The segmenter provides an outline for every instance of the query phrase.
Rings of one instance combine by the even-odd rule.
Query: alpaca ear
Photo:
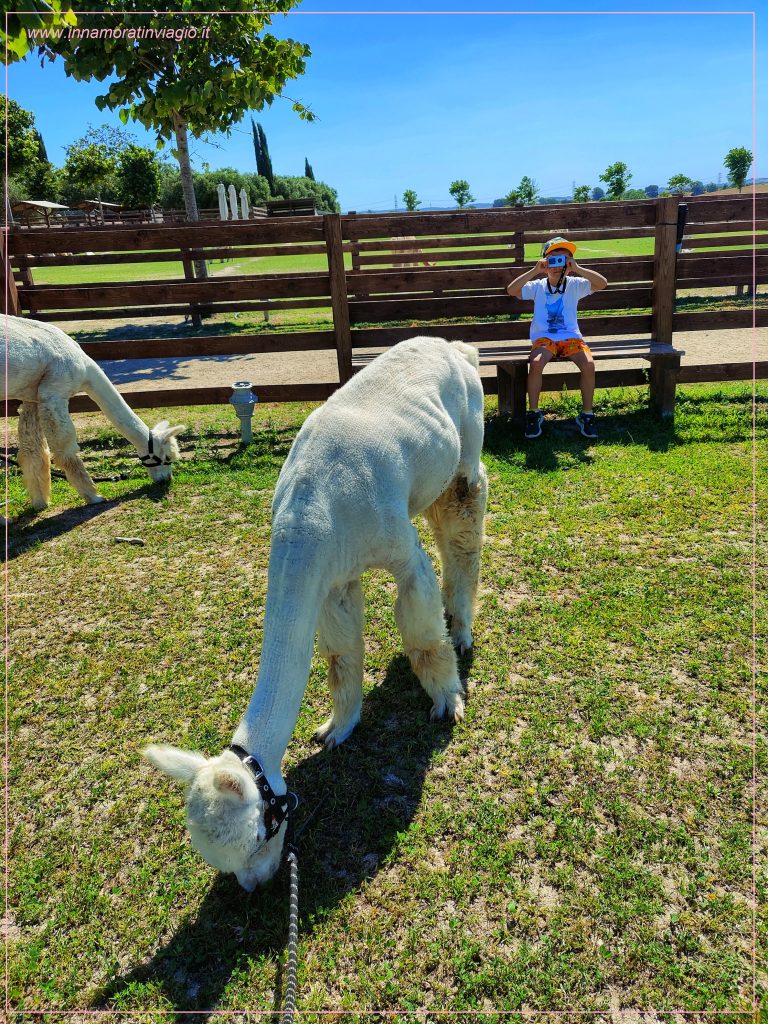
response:
[[[151,745],[143,751],[143,756],[165,774],[183,782],[191,782],[202,767],[207,763],[207,759],[200,753],[184,751],[167,745]]]
[[[240,775],[226,769],[221,769],[215,772],[213,781],[214,787],[224,796],[239,802],[246,800],[246,792],[245,781]]]
[[[186,425],[182,424],[171,427],[168,420],[162,420],[152,428],[152,433],[160,439],[166,442],[186,430]]]

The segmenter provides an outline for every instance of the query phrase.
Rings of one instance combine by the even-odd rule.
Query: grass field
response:
[[[161,262],[130,264],[48,267],[35,270],[34,279],[37,284],[76,284],[170,279],[185,280],[182,262]],[[247,257],[238,259],[209,261],[210,276],[278,273],[327,272],[327,258],[321,254],[307,256]],[[588,265],[590,259],[613,255],[653,255],[654,238],[594,240],[579,246],[578,258]],[[533,262],[540,257],[540,245],[531,243],[525,246],[525,262]],[[351,255],[347,253],[344,258],[347,269],[352,269]],[[446,261],[443,266],[450,267],[453,261]],[[749,249],[749,247],[728,247],[732,249]]]
[[[428,722],[429,701],[407,666],[395,628],[393,583],[379,571],[366,574],[366,676],[363,720],[349,741],[333,753],[320,752],[310,737],[329,707],[324,664],[316,658],[284,772],[302,800],[299,822],[330,792],[302,838],[299,1021],[415,1020],[526,1021],[558,1018],[501,1014],[580,1010],[567,1021],[631,1020],[621,1010],[656,1011],[643,1021],[674,1020],[661,1011],[709,1011],[720,1022],[743,1021],[753,1002],[752,801],[752,385],[679,387],[675,427],[658,424],[646,410],[643,390],[601,392],[601,441],[589,445],[568,421],[577,409],[572,394],[545,397],[546,434],[528,445],[489,403],[484,456],[491,482],[475,650],[462,666],[468,682],[467,718],[455,728]],[[289,445],[310,406],[258,407],[253,445],[239,448],[230,408],[170,410],[170,419],[187,423],[182,461],[169,490],[149,485],[125,444],[96,416],[78,416],[86,461],[95,474],[128,470],[129,479],[99,484],[109,503],[85,509],[65,482],[55,481],[52,509],[32,518],[14,469],[9,478],[10,514],[20,517],[10,530],[10,999],[16,1010],[100,1010],[103,1022],[205,1020],[184,1013],[216,1007],[229,1022],[237,1009],[271,1012],[283,994],[287,906],[286,877],[249,896],[201,862],[185,838],[182,792],[139,757],[146,742],[165,741],[214,754],[227,744],[252,690],[261,642],[272,491]],[[762,517],[768,389],[760,383],[756,411]],[[760,531],[758,613],[764,614],[764,534]],[[759,863],[756,896],[764,909],[767,884]],[[766,749],[759,739],[756,771],[764,778]],[[139,537],[145,546],[116,544],[117,536]]]

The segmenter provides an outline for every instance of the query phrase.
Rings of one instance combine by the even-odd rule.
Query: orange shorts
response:
[[[578,352],[584,351],[590,354],[590,350],[584,340],[579,338],[575,338],[559,341],[554,341],[548,338],[540,338],[532,343],[532,352],[541,347],[545,347],[553,355],[556,360],[568,359]]]

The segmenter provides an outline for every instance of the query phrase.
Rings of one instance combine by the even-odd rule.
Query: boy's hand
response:
[[[577,274],[581,272],[581,269],[572,257],[568,256],[566,263],[566,275]]]
[[[534,268],[536,272],[544,273],[546,274],[548,270],[548,262],[546,257],[541,257],[538,261]]]

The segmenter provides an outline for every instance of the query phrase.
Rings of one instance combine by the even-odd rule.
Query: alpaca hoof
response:
[[[35,512],[40,512],[45,510],[48,506],[48,502],[43,500],[39,501],[35,501],[31,502],[32,508]]]
[[[431,709],[430,716],[430,721],[438,721],[445,717],[455,724],[463,720],[464,716],[464,702],[461,694],[456,692],[445,695],[439,703],[435,703]]]
[[[330,750],[344,742],[353,731],[359,719],[359,715],[343,726],[337,724],[333,718],[331,718],[315,731],[314,740],[323,744],[326,750]]]
[[[451,633],[451,638],[454,649],[462,656],[473,647],[473,639],[471,631],[467,626],[463,628],[457,625],[452,624]]]
[[[97,494],[93,496],[85,499],[87,504],[92,505],[102,503],[107,499]]]

